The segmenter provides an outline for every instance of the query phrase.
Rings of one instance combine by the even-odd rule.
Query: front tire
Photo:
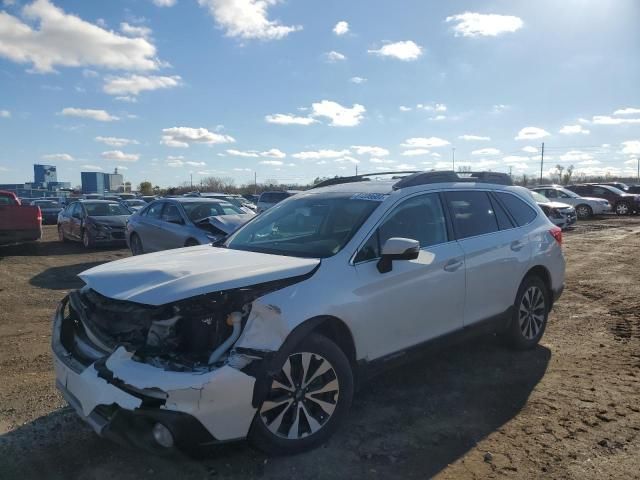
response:
[[[550,295],[546,285],[538,276],[529,276],[524,279],[518,291],[514,304],[514,312],[509,326],[507,332],[507,340],[512,347],[519,350],[531,349],[537,345],[542,337],[546,328],[550,306]]]
[[[311,334],[292,349],[279,372],[273,379],[269,392],[257,412],[248,436],[250,442],[257,448],[271,455],[294,454],[314,448],[323,443],[333,434],[348,412],[353,396],[353,373],[348,359],[339,347],[326,337],[316,334]]]
[[[144,250],[141,239],[140,238],[136,233],[133,233],[130,237],[130,248],[133,256],[144,254]]]
[[[87,249],[93,248],[94,244],[94,242],[89,233],[87,229],[84,229],[82,235],[82,242],[83,246]]]

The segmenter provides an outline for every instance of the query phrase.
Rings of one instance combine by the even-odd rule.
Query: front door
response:
[[[362,313],[359,328],[359,335],[363,340],[368,358],[372,360],[399,351],[458,329],[462,328],[465,288],[463,252],[457,242],[449,238],[443,209],[437,193],[417,195],[403,201],[389,212],[355,257],[355,267],[358,279],[354,295],[359,298],[359,308]],[[393,237],[411,238],[420,241],[421,249],[418,259],[394,261],[390,272],[380,273],[377,267],[380,251],[386,240]]]

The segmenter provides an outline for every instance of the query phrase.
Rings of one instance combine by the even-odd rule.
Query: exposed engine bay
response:
[[[61,343],[78,360],[87,365],[109,354],[120,346],[133,353],[133,360],[171,371],[208,371],[223,363],[229,350],[238,338],[248,319],[254,300],[267,293],[297,282],[297,277],[252,286],[202,295],[159,306],[154,306],[108,298],[88,287],[70,293],[61,329]]]

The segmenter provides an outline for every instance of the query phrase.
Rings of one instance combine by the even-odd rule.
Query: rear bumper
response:
[[[20,230],[4,230],[0,231],[0,245],[28,242],[40,240],[42,236],[42,229],[40,226],[38,229]]]

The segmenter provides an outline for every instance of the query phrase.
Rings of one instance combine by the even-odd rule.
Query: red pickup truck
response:
[[[0,190],[0,245],[5,245],[26,242],[36,241],[40,239],[42,235],[42,216],[40,208],[36,206],[22,205],[20,201],[13,192]]]

